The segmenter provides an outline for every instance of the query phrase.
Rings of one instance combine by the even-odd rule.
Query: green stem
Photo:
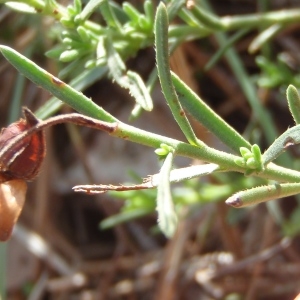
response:
[[[235,16],[227,16],[219,18],[211,14],[206,1],[201,2],[202,7],[196,6],[193,10],[188,10],[183,7],[179,13],[179,15],[187,24],[191,26],[191,30],[194,26],[199,27],[199,30],[213,30],[221,30],[226,31],[244,28],[249,28],[266,27],[270,26],[274,24],[286,24],[295,23],[297,24],[300,20],[300,9],[289,9],[264,13],[248,14],[241,15]],[[168,0],[169,5],[177,1],[172,1]]]
[[[194,5],[191,10],[191,11],[204,26],[210,28],[208,29],[217,30],[222,30],[226,28],[219,17],[214,15],[203,9],[203,7],[199,7],[198,5]]]
[[[226,30],[238,29],[248,27],[269,26],[274,24],[293,23],[298,23],[300,20],[300,9],[292,9],[288,10],[275,11],[266,13],[249,14],[245,15],[233,16],[222,17],[220,20],[221,23]]]
[[[89,1],[79,15],[78,18],[79,19],[82,21],[87,21],[88,19],[95,10],[100,6],[103,1],[104,0],[93,0]]]
[[[82,94],[66,84],[60,81],[44,70],[17,52],[6,46],[0,46],[0,50],[11,64],[28,78],[38,85],[45,89],[83,114],[110,123],[116,123],[116,128],[110,135],[155,148],[159,148],[162,143],[166,144],[174,148],[176,155],[188,157],[194,159],[204,160],[203,161],[217,164],[225,171],[232,171],[244,173],[246,168],[236,165],[235,160],[240,157],[216,150],[205,145],[200,148],[196,146],[163,136],[142,130],[119,121]],[[281,181],[300,182],[300,172],[284,168],[270,163],[264,171],[254,175],[259,177]]]
[[[221,58],[227,50],[228,49],[234,45],[239,39],[249,32],[249,29],[247,28],[242,28],[231,36],[231,37],[228,38],[226,43],[222,45],[222,46],[211,58],[207,63],[204,68],[205,73],[206,72],[210,70]]]
[[[124,139],[150,147],[159,148],[162,143],[164,143],[174,148],[176,155],[204,161],[217,164],[225,171],[233,171],[243,173],[245,173],[246,169],[236,164],[235,161],[238,157],[206,146],[202,148],[195,146],[170,138],[149,132],[137,128],[124,123],[118,122],[116,130],[110,135]],[[300,182],[300,172],[290,169],[289,169],[270,163],[263,172],[252,174],[255,176],[267,179],[280,181],[281,182]]]

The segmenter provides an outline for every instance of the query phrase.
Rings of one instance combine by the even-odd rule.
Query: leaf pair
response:
[[[261,152],[260,149],[258,145],[254,144],[251,148],[251,150],[245,147],[241,147],[240,150],[242,157],[235,160],[235,163],[240,166],[247,168],[247,169],[245,173],[246,175],[250,175],[253,171],[259,172],[263,171],[264,167],[263,165]]]

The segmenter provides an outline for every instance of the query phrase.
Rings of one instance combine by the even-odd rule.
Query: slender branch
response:
[[[236,164],[235,160],[240,157],[217,150],[207,146],[201,148],[170,138],[149,132],[121,122],[93,102],[88,98],[65,83],[50,74],[11,48],[4,46],[0,46],[0,50],[9,62],[33,82],[49,91],[56,96],[83,114],[86,114],[93,118],[98,119],[99,125],[97,128],[107,132],[111,135],[117,137],[154,148],[159,148],[162,143],[167,144],[175,149],[175,155],[183,156],[195,159],[199,159],[206,162],[218,164],[223,170],[245,173],[246,169]],[[264,171],[253,175],[264,178],[276,180],[283,182],[300,182],[300,172],[275,165],[270,163]],[[34,133],[47,127],[49,125],[43,125],[43,120],[38,125],[38,129],[31,128],[29,135]],[[53,118],[58,118],[57,122],[61,122],[66,115]],[[83,118],[89,118],[85,116],[79,115]]]
[[[74,192],[84,192],[90,194],[95,194],[104,193],[108,191],[126,191],[130,190],[151,189],[156,188],[160,182],[160,173],[151,175],[146,178],[144,178],[142,184],[120,185],[107,185],[103,184],[91,185],[78,185],[73,187]],[[183,180],[191,179],[193,178],[211,174],[217,172],[225,172],[225,170],[220,169],[218,165],[214,164],[206,164],[202,165],[196,165],[183,168],[175,169],[171,169],[169,179],[170,183],[179,182]]]
[[[70,114],[66,114],[53,117],[48,119],[44,121],[40,121],[36,124],[28,129],[19,134],[3,147],[1,148],[0,155],[0,161],[5,154],[16,147],[20,143],[25,139],[35,133],[45,129],[51,126],[63,123],[73,123],[79,125],[93,128],[105,131],[110,134],[117,128],[117,123],[109,123],[101,121],[75,113]],[[24,116],[25,114],[26,119],[34,117],[33,113],[27,108],[23,108]]]
[[[62,123],[70,122],[81,126],[85,126],[104,131],[108,133],[112,136],[128,140],[129,141],[155,148],[159,148],[162,143],[166,143],[175,149],[175,154],[181,156],[197,159],[216,164],[219,166],[218,171],[233,171],[243,173],[246,171],[244,167],[238,166],[235,162],[235,160],[240,157],[211,148],[207,146],[203,148],[199,149],[199,147],[195,146],[170,138],[142,130],[118,121],[113,123],[106,122],[75,113],[70,114],[66,114],[53,117],[44,121],[40,121],[35,125],[12,139],[9,144],[2,148],[0,152],[0,159],[10,149],[22,142],[23,139],[37,132],[45,129],[51,126]],[[264,171],[259,173],[254,173],[253,175],[258,177],[276,180],[283,182],[300,182],[300,172],[278,166],[272,163],[270,163]],[[25,111],[31,113],[29,109],[25,109]]]
[[[265,13],[250,14],[238,16],[229,16],[221,18],[221,23],[227,31],[229,30],[248,27],[269,26],[274,24],[285,23],[296,23],[300,21],[300,9],[293,9],[287,10],[276,11]]]

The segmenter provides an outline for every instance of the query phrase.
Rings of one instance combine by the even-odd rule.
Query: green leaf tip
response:
[[[283,184],[276,183],[267,185],[264,186],[256,187],[239,192],[235,194],[228,198],[225,202],[226,204],[236,208],[240,208],[249,206],[276,199],[277,198],[281,198],[291,196],[300,193],[300,183],[285,183]]]
[[[13,50],[9,47],[4,45],[0,45],[0,50],[5,57],[5,54],[6,50],[10,49]]]
[[[296,124],[299,124],[300,122],[300,97],[298,91],[296,87],[292,85],[289,85],[286,91],[286,94],[289,108],[294,120]]]

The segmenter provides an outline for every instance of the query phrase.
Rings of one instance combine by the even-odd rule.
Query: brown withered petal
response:
[[[46,150],[44,132],[40,131],[26,137],[16,144],[11,146],[14,139],[16,137],[26,130],[37,124],[40,121],[28,110],[24,113],[26,119],[20,119],[19,121],[15,122],[2,130],[0,134],[0,150],[6,147],[7,149],[0,157],[0,183],[14,179],[31,180],[35,178],[39,171],[44,158]]]
[[[23,207],[25,199],[27,187],[26,181],[17,179],[0,184],[0,241],[6,241],[10,236],[12,232],[14,226],[18,219]]]

